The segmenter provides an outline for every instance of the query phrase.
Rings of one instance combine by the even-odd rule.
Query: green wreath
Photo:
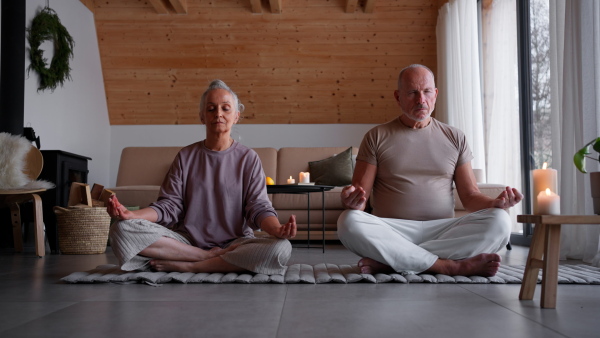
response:
[[[28,30],[29,54],[31,62],[27,70],[28,72],[32,69],[38,73],[40,77],[40,84],[37,91],[48,89],[55,90],[59,83],[62,87],[66,79],[71,80],[70,72],[69,59],[73,57],[73,53],[74,41],[66,29],[61,23],[55,11],[46,6],[33,20],[31,26]],[[47,65],[47,60],[43,55],[43,50],[40,50],[40,45],[47,40],[53,40],[54,44],[54,54],[49,68]]]

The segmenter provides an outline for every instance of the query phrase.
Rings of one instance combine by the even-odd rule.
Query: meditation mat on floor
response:
[[[90,271],[73,273],[61,279],[67,283],[119,283],[123,284],[136,283],[144,283],[152,285],[157,285],[167,283],[181,283],[185,284],[198,283],[270,283],[287,284],[304,283],[311,284],[334,283],[389,283],[466,283],[489,284],[520,284],[523,274],[524,266],[501,266],[498,273],[494,277],[433,275],[424,273],[418,274],[361,274],[357,265],[340,265],[325,263],[315,265],[299,264],[290,265],[284,275],[274,275],[234,273],[198,273],[122,271],[117,265],[102,265]],[[600,284],[600,268],[586,265],[559,265],[558,283],[585,284]],[[537,280],[541,283],[541,270]]]

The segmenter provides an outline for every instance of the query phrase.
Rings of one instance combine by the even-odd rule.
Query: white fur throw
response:
[[[0,133],[0,189],[6,190],[17,189],[49,189],[54,187],[54,184],[43,180],[33,181],[24,173],[25,159],[32,146],[30,142],[26,138],[13,135],[9,133]]]

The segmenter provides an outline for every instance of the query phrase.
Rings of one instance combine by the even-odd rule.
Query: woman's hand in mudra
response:
[[[116,196],[112,195],[109,199],[107,209],[108,214],[113,218],[116,218],[122,220],[126,220],[134,218],[134,214],[119,202]]]
[[[291,215],[288,222],[285,224],[280,224],[276,217],[269,217],[264,220],[261,226],[262,230],[273,236],[284,239],[290,239],[295,237],[297,232],[297,228],[295,215]]]

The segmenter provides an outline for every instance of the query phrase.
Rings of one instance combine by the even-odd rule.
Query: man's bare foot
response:
[[[386,273],[390,273],[395,271],[389,266],[367,257],[365,257],[358,261],[358,266],[360,269],[361,273],[367,274]]]
[[[459,260],[438,259],[430,268],[428,272],[438,273],[453,276],[453,275],[472,276],[476,275],[478,276],[489,277],[493,276],[497,273],[500,266],[501,259],[499,255],[495,254],[486,254],[484,253],[467,259]]]

